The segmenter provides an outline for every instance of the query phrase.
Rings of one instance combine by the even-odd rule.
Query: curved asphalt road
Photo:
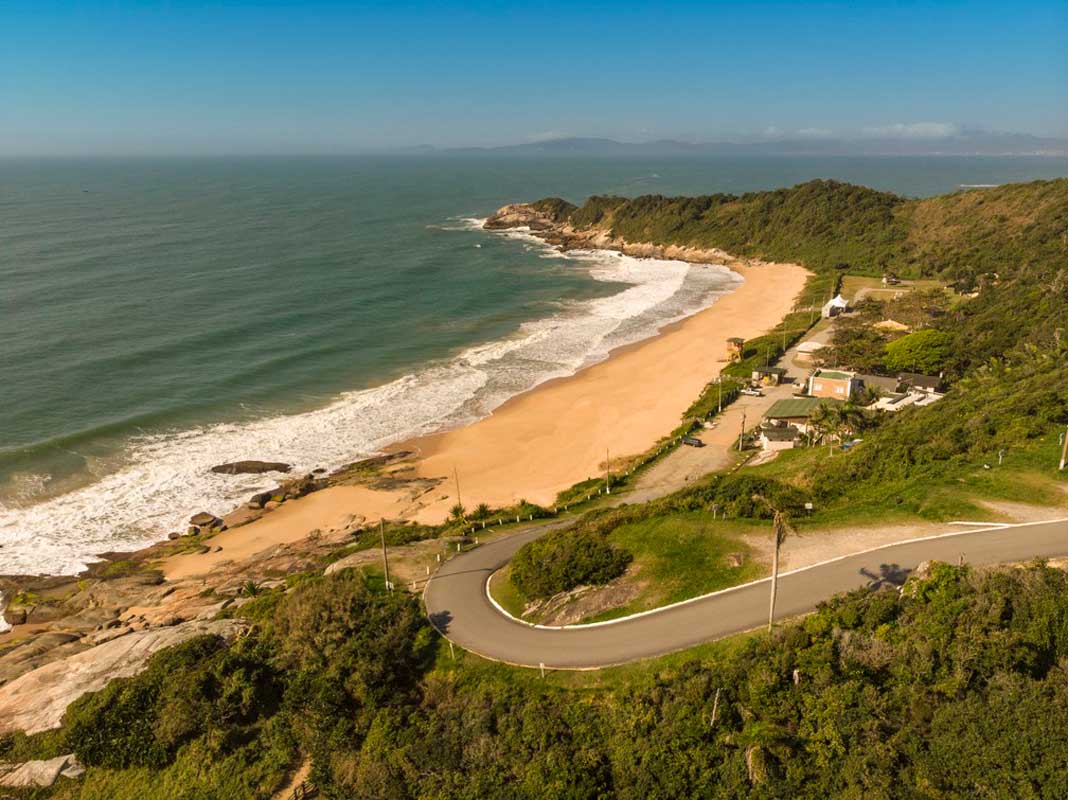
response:
[[[423,596],[431,622],[446,637],[462,647],[487,658],[523,666],[571,669],[596,668],[668,653],[767,624],[770,578],[610,623],[562,628],[542,628],[523,623],[503,614],[488,599],[485,586],[491,574],[506,564],[522,545],[561,525],[552,525],[521,533],[474,549],[443,564],[427,585]],[[991,564],[1068,555],[1068,519],[959,532],[899,543],[780,574],[776,611],[777,620],[811,611],[820,602],[837,593],[880,583],[899,584],[921,561],[934,560],[956,563],[962,554],[969,564]]]

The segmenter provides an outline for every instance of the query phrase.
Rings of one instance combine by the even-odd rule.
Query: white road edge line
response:
[[[772,578],[768,577],[691,598],[671,604],[606,621],[562,626],[551,626],[532,623],[516,618],[504,609],[491,595],[489,585],[495,570],[486,580],[484,585],[485,593],[491,604],[505,617],[515,622],[532,628],[561,631],[566,630],[579,630],[617,624],[633,619],[660,613],[719,595],[740,591],[759,584],[770,582]],[[983,529],[968,529],[897,541],[866,550],[846,554],[784,572],[780,572],[779,577],[781,578],[847,559],[907,544],[981,533],[985,531],[1001,531],[1006,529],[1050,524],[1060,522],[1068,522],[1068,517],[1022,523],[1007,523],[995,524]]]

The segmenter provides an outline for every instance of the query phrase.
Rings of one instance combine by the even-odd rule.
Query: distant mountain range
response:
[[[963,131],[954,135],[936,138],[883,137],[841,138],[788,138],[747,142],[722,142],[692,143],[668,139],[637,143],[623,142],[605,138],[572,137],[493,147],[437,148],[426,146],[407,149],[411,153],[446,155],[571,156],[592,157],[653,157],[703,155],[994,155],[1068,156],[1068,139],[1044,138],[1027,134],[972,131]]]

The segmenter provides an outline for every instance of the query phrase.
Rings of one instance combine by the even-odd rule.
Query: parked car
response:
[[[686,436],[682,438],[682,443],[694,447],[704,447],[705,443],[699,439],[691,436]]]
[[[740,393],[744,395],[759,397],[763,397],[763,393],[758,389],[747,387],[740,389]]]

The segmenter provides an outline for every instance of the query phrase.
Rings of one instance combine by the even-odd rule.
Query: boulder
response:
[[[254,494],[247,503],[248,508],[253,509],[259,509],[264,507],[272,498],[272,492],[268,491]]]
[[[32,734],[58,727],[68,705],[85,694],[101,690],[114,678],[132,676],[142,671],[149,657],[161,649],[179,644],[199,635],[215,635],[231,641],[248,626],[240,620],[190,621],[168,627],[134,631],[26,672],[0,688],[0,735],[16,731]]]
[[[221,524],[221,520],[209,512],[203,511],[193,515],[190,519],[190,525],[197,528],[214,527],[218,524]]]
[[[283,462],[276,462],[253,460],[244,460],[219,465],[212,467],[211,472],[219,474],[237,475],[242,474],[261,474],[269,472],[278,472],[287,473],[292,469],[291,465]]]
[[[7,772],[0,777],[0,786],[16,788],[52,787],[61,774],[71,773],[80,774],[78,764],[73,753],[47,760],[31,761],[18,765],[0,765],[0,768],[7,768]]]

